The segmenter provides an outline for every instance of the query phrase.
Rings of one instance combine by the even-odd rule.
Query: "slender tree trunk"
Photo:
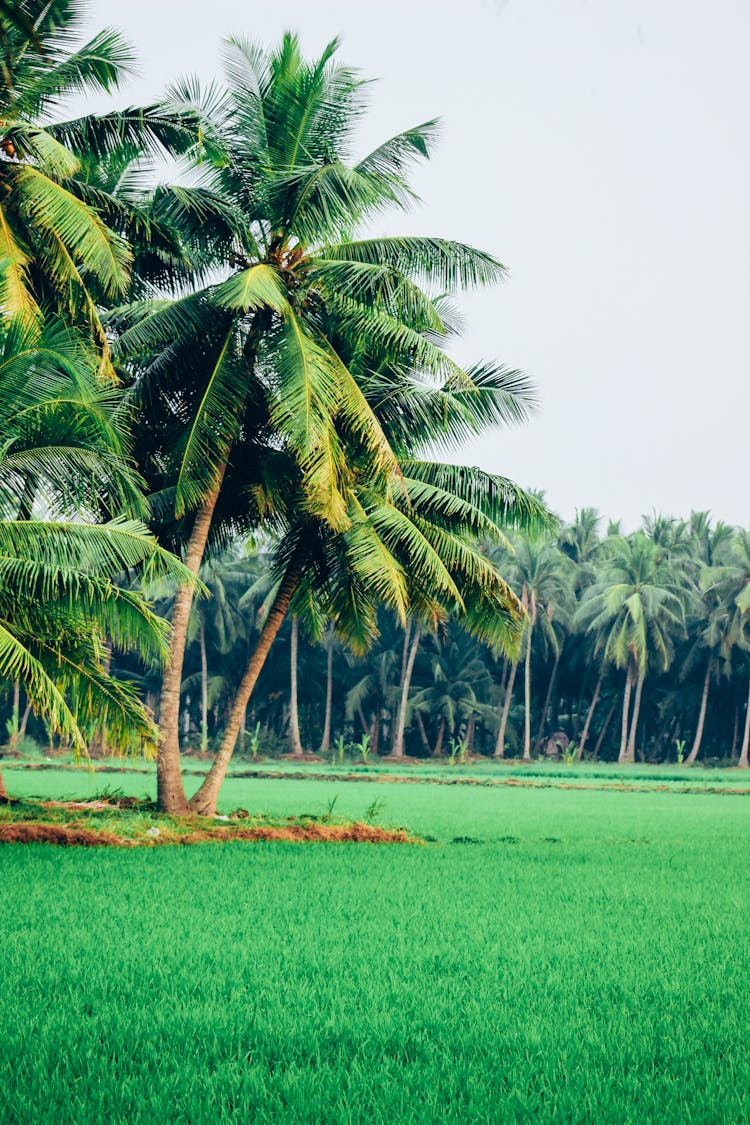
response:
[[[549,709],[554,686],[562,653],[562,645],[556,655],[550,677],[543,707],[535,744],[537,751],[539,750],[546,720]]]
[[[707,663],[697,727],[693,745],[686,761],[686,764],[693,764],[696,760],[701,746],[710,687],[710,679],[713,667],[713,659],[711,655]]]
[[[618,762],[622,763],[627,761],[627,751],[629,722],[630,698],[632,687],[632,670],[630,664],[628,664],[624,691],[620,750],[618,758]]]
[[[518,666],[515,662],[511,664],[502,710],[494,754],[495,758],[502,759],[505,755],[505,737],[509,712],[512,699],[513,687]]]
[[[603,743],[607,731],[616,709],[616,702],[612,704],[603,724],[592,755],[592,761],[597,759]]]
[[[416,719],[424,752],[426,756],[430,756],[431,750],[421,713],[418,709],[416,712]]]
[[[739,723],[739,708],[735,704],[734,717],[733,736],[731,754],[731,759],[734,763],[737,755],[737,747]]]
[[[193,597],[193,588],[186,584],[179,587],[175,596],[171,624],[170,655],[163,677],[160,705],[160,723],[157,774],[158,806],[161,811],[182,815],[189,811],[181,774],[179,737],[180,693],[188,624]],[[222,468],[211,492],[197,512],[188,544],[185,561],[187,567],[194,575],[198,574],[225,470]]]
[[[588,737],[591,724],[598,701],[603,680],[604,670],[602,666],[595,688],[594,694],[586,716],[584,727],[581,736],[579,746],[580,757],[582,758]]]
[[[299,627],[298,619],[295,615],[292,619],[291,632],[290,679],[290,712],[288,733],[290,750],[293,757],[302,757],[303,749],[301,742],[299,722],[298,691],[298,661]]]
[[[272,607],[262,628],[233,702],[218,754],[208,774],[190,803],[192,811],[205,815],[215,815],[219,792],[232,756],[242,718],[272,644],[286,616],[297,582],[297,573],[290,569],[281,583]]]
[[[330,635],[328,639],[327,662],[326,695],[325,706],[324,727],[320,747],[320,753],[329,753],[330,745],[332,710],[333,672],[333,639]]]
[[[748,768],[748,753],[750,742],[750,683],[749,686],[742,746],[740,756],[738,763],[738,767],[743,768]]]
[[[472,713],[469,718],[465,739],[467,751],[467,754],[471,754],[473,751],[476,723],[475,715]]]
[[[628,742],[627,757],[628,762],[635,762],[635,756],[636,738],[644,677],[639,673],[637,678],[633,709],[632,720]]]
[[[380,739],[381,719],[379,708],[374,717],[371,729],[371,749],[373,754],[377,756],[379,752]]]
[[[525,661],[524,690],[525,705],[524,728],[524,737],[523,760],[527,761],[531,760],[530,720],[531,720],[531,661],[532,627],[529,622],[529,628]]]
[[[446,723],[445,716],[441,716],[438,728],[438,732],[434,749],[433,756],[437,758],[441,756]]]
[[[20,679],[14,680],[13,692],[12,715],[12,728],[9,739],[9,750],[15,750],[17,746],[19,733],[20,695]]]
[[[205,630],[205,626],[202,616],[200,620],[199,631],[201,666],[201,752],[206,754],[208,747],[208,672]]]
[[[31,712],[31,704],[28,700],[24,710],[19,729],[19,739],[23,739],[25,737],[28,720]]]
[[[420,628],[417,624],[414,630],[402,681],[401,694],[391,752],[394,757],[400,758],[404,756],[404,735],[410,685],[421,634]]]

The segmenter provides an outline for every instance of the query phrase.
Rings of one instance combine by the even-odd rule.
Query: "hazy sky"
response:
[[[142,72],[118,100],[131,104],[153,98],[178,73],[218,74],[220,37],[234,32],[272,43],[286,27],[298,30],[309,53],[341,34],[341,58],[376,78],[371,112],[362,130],[362,152],[396,131],[437,115],[445,121],[438,154],[418,173],[416,185],[424,203],[413,215],[382,220],[383,232],[415,231],[466,240],[494,253],[511,269],[505,286],[465,298],[466,334],[457,354],[468,361],[488,355],[529,372],[538,383],[542,407],[526,428],[502,432],[462,451],[461,458],[545,490],[551,505],[566,517],[585,504],[632,525],[653,508],[680,514],[699,507],[742,524],[750,520],[747,474],[750,407],[750,82],[750,6],[743,0],[427,0],[278,3],[229,0],[93,0],[90,27],[117,24],[136,45]]]

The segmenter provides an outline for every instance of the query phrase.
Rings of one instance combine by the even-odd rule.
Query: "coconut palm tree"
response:
[[[557,658],[560,650],[560,635],[553,622],[559,618],[561,623],[569,617],[574,595],[574,566],[550,538],[534,539],[517,537],[513,542],[513,553],[507,572],[526,612],[526,621],[524,635],[524,732],[523,759],[531,759],[531,657],[534,637],[539,631],[544,643]],[[506,698],[509,705],[515,675],[513,669]],[[504,706],[501,718],[501,733],[504,737],[505,726],[503,720],[507,721],[507,710]],[[556,663],[552,675],[558,668]]]
[[[674,637],[683,632],[685,617],[685,590],[679,574],[666,558],[660,545],[642,531],[628,537],[611,537],[607,543],[608,557],[599,579],[585,592],[576,615],[577,623],[593,636],[595,653],[603,659],[626,671],[619,761],[633,761],[642,689],[650,665],[654,664],[664,672],[669,667],[674,649]],[[633,685],[636,689],[631,719],[630,703]]]
[[[449,399],[464,403],[469,428],[473,413],[524,412],[523,379],[513,374],[500,375],[496,366],[466,373],[439,346],[449,328],[421,285],[444,291],[499,279],[504,268],[490,256],[462,245],[431,238],[354,238],[357,229],[388,206],[404,207],[414,199],[406,177],[410,163],[429,154],[434,122],[402,133],[357,162],[350,157],[352,127],[363,107],[364,85],[358,76],[335,62],[335,41],[311,64],[302,59],[296,38],[287,34],[278,50],[271,53],[241,41],[230,41],[225,48],[228,84],[224,90],[203,97],[193,82],[183,82],[172,95],[186,113],[197,111],[205,118],[203,133],[212,161],[208,183],[226,202],[234,236],[216,235],[216,260],[226,278],[176,302],[129,305],[114,318],[120,358],[140,357],[139,389],[143,401],[167,403],[175,424],[164,423],[165,440],[179,432],[173,447],[175,511],[188,532],[185,563],[196,572],[222,505],[222,489],[246,498],[243,527],[257,520],[285,524],[287,502],[274,512],[267,483],[281,457],[287,476],[291,459],[301,474],[291,488],[305,510],[337,533],[364,527],[354,489],[359,476],[378,486],[383,498],[403,490],[400,467],[374,405],[389,382],[376,364],[367,385],[349,357],[387,357],[425,383],[425,408],[434,432],[445,421],[435,410]],[[187,585],[174,601],[172,653],[163,688],[161,713],[160,800],[164,807],[185,808],[179,773],[178,700],[191,591]],[[292,588],[282,582],[284,613],[291,600]],[[495,485],[511,508],[519,497]],[[445,466],[430,470],[446,479],[453,471]],[[482,380],[493,386],[489,395],[477,389]],[[205,237],[213,239],[213,224],[205,224]],[[390,520],[399,506],[386,502]]]
[[[701,586],[704,596],[714,596],[718,603],[714,613],[712,622],[718,641],[717,648],[726,672],[731,671],[735,659],[750,650],[750,533],[746,529],[738,529],[730,539],[725,539],[717,550],[714,564],[705,568],[701,575]],[[742,747],[738,765],[747,769],[750,743],[750,691],[749,687]]]

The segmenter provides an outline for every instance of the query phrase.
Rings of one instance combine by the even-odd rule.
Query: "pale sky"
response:
[[[750,523],[746,450],[750,412],[750,86],[750,7],[745,0],[373,0],[242,3],[238,0],[92,0],[89,26],[116,25],[138,49],[142,72],[116,100],[128,105],[154,99],[171,79],[182,73],[219,74],[219,40],[227,34],[243,34],[270,45],[288,28],[300,32],[305,53],[314,54],[334,35],[342,36],[341,59],[380,80],[372,89],[372,110],[363,128],[362,152],[403,128],[440,115],[445,125],[438,153],[415,177],[423,203],[414,214],[382,219],[382,231],[432,234],[468,241],[497,255],[511,270],[504,286],[465,298],[466,334],[456,354],[468,362],[490,355],[531,374],[538,384],[542,407],[527,426],[476,442],[455,456],[545,491],[550,504],[565,517],[590,504],[629,527],[653,509],[680,515],[701,507],[735,523]]]

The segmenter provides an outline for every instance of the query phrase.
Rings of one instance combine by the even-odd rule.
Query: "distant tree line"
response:
[[[288,618],[268,658],[242,726],[241,747],[246,753],[335,753],[337,744],[360,756],[364,739],[365,754],[423,757],[481,755],[496,757],[570,756],[626,762],[720,761],[748,765],[750,666],[750,534],[695,511],[687,520],[655,516],[630,535],[611,523],[604,533],[597,512],[584,508],[556,534],[532,538],[516,535],[485,549],[526,609],[526,626],[516,661],[469,635],[455,619],[433,628],[411,616],[403,623],[391,612],[380,610],[378,638],[365,655],[354,655],[328,627],[313,641],[304,618]],[[205,563],[200,575],[211,595],[194,603],[190,619],[181,704],[182,747],[212,753],[221,737],[236,683],[260,625],[271,580],[268,556],[236,549]],[[159,675],[142,680],[151,706],[158,706]]]

